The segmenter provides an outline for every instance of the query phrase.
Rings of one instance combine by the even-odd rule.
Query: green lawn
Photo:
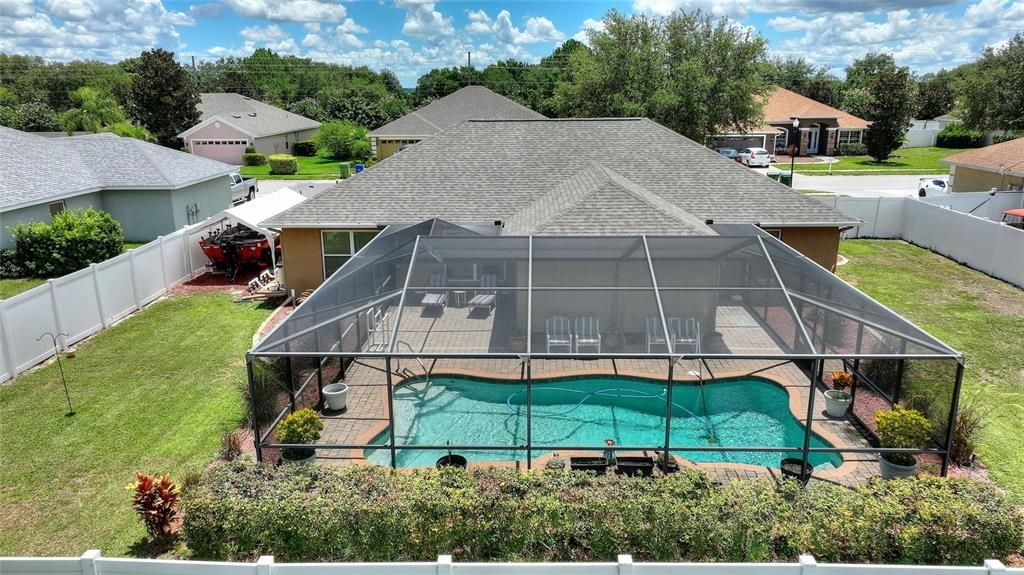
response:
[[[968,395],[984,387],[983,401],[994,408],[995,415],[982,437],[979,454],[994,480],[1024,496],[1024,445],[1019,432],[1024,416],[1024,290],[972,270],[944,257],[901,241],[889,240],[850,240],[841,243],[840,252],[851,261],[838,269],[840,276],[965,354],[966,358],[965,389]]]
[[[939,159],[964,151],[959,149],[931,147],[922,147],[918,148],[908,148],[897,150],[886,163],[879,164],[868,156],[839,156],[836,163],[831,164],[833,175],[890,175],[943,174],[948,172],[949,166],[941,163]],[[797,173],[812,175],[824,175],[828,173],[828,165],[824,163],[799,163],[794,165]],[[778,169],[789,168],[780,164]]]
[[[0,556],[37,555],[78,555],[88,548],[100,548],[105,555],[126,555],[145,533],[130,505],[130,493],[125,490],[135,470],[168,474],[179,482],[185,470],[200,470],[214,458],[223,433],[241,424],[244,410],[240,393],[245,378],[243,353],[251,346],[251,336],[270,312],[253,303],[235,304],[227,294],[211,293],[176,297],[161,301],[80,345],[76,357],[63,362],[76,415],[65,418],[65,400],[56,364],[47,365],[0,388]]]
[[[298,165],[298,172],[293,175],[282,176],[270,174],[270,164],[259,166],[241,166],[240,173],[245,177],[256,177],[260,179],[335,179],[339,177],[339,161],[318,156],[311,157],[296,157]]]

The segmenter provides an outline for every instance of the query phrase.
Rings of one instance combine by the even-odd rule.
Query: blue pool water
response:
[[[783,388],[767,380],[752,378],[704,382],[704,398],[699,385],[679,382],[673,387],[672,446],[793,447],[793,454],[753,452],[677,452],[679,456],[698,462],[727,462],[777,467],[782,457],[799,456],[805,429],[790,412],[788,394]],[[590,377],[548,381],[533,384],[533,445],[602,446],[607,437],[624,446],[663,446],[666,404],[664,383],[637,379],[612,377]],[[525,444],[526,431],[526,385],[452,377],[433,377],[428,385],[423,381],[414,381],[395,388],[396,444],[435,445],[453,444],[499,446]],[[399,449],[396,462],[402,467],[431,466],[445,452]],[[510,449],[498,451],[457,451],[471,461],[525,460],[525,450]],[[809,459],[814,466],[839,466],[843,460],[838,454],[812,453]],[[367,450],[368,461],[384,465],[391,463],[389,449]],[[812,435],[812,447],[832,447],[826,441]],[[376,440],[385,444],[388,435],[384,432]],[[534,458],[548,451],[533,450]]]

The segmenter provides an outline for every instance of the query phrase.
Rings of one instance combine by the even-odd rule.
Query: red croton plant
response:
[[[140,516],[150,537],[156,540],[165,538],[171,535],[174,521],[177,515],[177,507],[180,497],[177,486],[165,475],[159,478],[136,471],[136,481],[127,487],[133,491],[133,507]]]

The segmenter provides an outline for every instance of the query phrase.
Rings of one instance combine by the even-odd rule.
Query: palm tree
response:
[[[78,107],[67,110],[61,116],[61,122],[65,130],[69,135],[79,130],[94,132],[99,132],[106,126],[125,121],[125,116],[114,98],[90,87],[82,87],[72,92],[71,97]]]

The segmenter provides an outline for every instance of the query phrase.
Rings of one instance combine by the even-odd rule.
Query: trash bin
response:
[[[780,179],[781,173],[779,172],[770,172],[767,174],[770,179],[777,181],[781,180]]]
[[[365,165],[361,163],[357,163],[356,165],[355,163],[355,173],[360,173],[364,171],[365,167]]]
[[[793,176],[792,172],[784,172],[779,174],[779,181],[783,184],[792,187]]]
[[[341,179],[345,179],[349,177],[351,173],[350,168],[350,162],[339,162],[339,175]]]

